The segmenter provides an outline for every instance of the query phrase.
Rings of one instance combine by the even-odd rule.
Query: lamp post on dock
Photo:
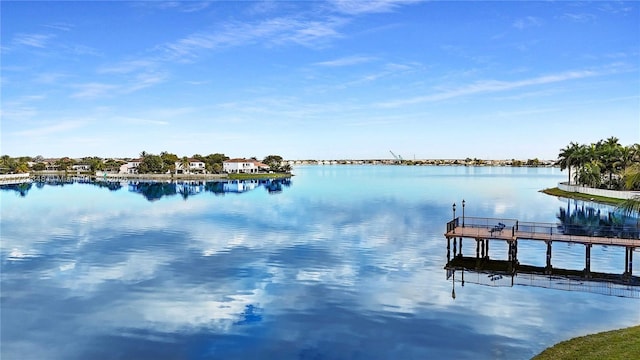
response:
[[[465,225],[465,201],[463,198],[462,203],[462,226],[464,229]]]
[[[456,218],[455,212],[456,208],[456,204],[454,202],[452,206],[453,212],[453,218],[452,222],[453,226],[453,232],[455,235],[455,229],[457,225],[455,220]],[[454,247],[455,245],[455,237],[454,239]],[[455,254],[455,251],[454,252]]]

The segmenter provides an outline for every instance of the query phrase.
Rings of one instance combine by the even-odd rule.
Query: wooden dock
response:
[[[624,274],[632,276],[633,253],[636,248],[640,248],[640,230],[638,226],[599,227],[587,229],[550,223],[521,222],[513,219],[467,217],[457,217],[447,223],[446,227],[447,249],[450,250],[451,239],[453,239],[454,256],[462,256],[462,238],[470,238],[476,240],[476,258],[489,257],[489,240],[501,240],[507,242],[509,249],[509,261],[517,263],[517,245],[519,240],[544,241],[547,246],[547,268],[552,269],[552,242],[560,242],[581,244],[585,246],[585,272],[590,273],[590,250],[593,245],[619,246],[626,248]],[[460,253],[456,254],[459,247]]]

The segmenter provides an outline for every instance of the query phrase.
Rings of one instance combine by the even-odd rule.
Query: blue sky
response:
[[[569,142],[590,143],[615,135],[624,146],[640,141],[640,2],[534,2],[387,1],[141,2],[53,2],[1,1],[1,153],[12,155],[136,157],[142,150],[153,153],[168,151],[183,156],[221,152],[234,158],[278,154],[288,159],[346,159],[391,158],[389,149],[406,158],[554,159]]]

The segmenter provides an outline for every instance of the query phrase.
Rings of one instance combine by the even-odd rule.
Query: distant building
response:
[[[238,158],[234,159],[227,160],[223,162],[223,171],[227,173],[250,173],[269,172],[269,166],[263,163],[253,159],[245,159]]]
[[[79,164],[75,165],[72,165],[72,170],[79,171],[87,171],[91,169],[91,165],[87,164]]]
[[[199,173],[203,174],[206,173],[205,167],[205,163],[197,159],[190,158],[188,159],[189,163],[188,168],[183,165],[182,161],[175,161],[175,174],[194,174]]]
[[[137,174],[138,172],[138,168],[141,163],[142,159],[131,159],[133,160],[129,160],[126,164],[121,165],[120,168],[119,173],[124,174]]]

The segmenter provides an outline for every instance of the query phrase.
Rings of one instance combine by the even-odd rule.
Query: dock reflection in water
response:
[[[590,271],[588,267],[582,270],[575,270],[552,266],[548,263],[544,267],[521,263],[511,252],[508,260],[498,260],[489,258],[488,238],[478,238],[474,240],[482,247],[482,251],[476,251],[476,256],[463,256],[461,246],[457,247],[454,237],[452,258],[451,247],[447,246],[447,262],[445,266],[447,279],[452,281],[452,295],[455,299],[455,282],[460,283],[462,287],[467,283],[497,287],[530,286],[560,290],[588,292],[605,295],[633,298],[640,298],[640,277],[633,275],[627,271],[623,273],[599,272]],[[610,236],[637,239],[638,227],[638,218],[626,215],[611,206],[569,199],[566,207],[561,207],[557,215],[559,222],[557,226],[565,234],[584,236]],[[630,262],[628,249],[626,262]],[[551,260],[549,255],[547,261]],[[630,251],[634,251],[633,246]]]
[[[474,257],[456,256],[448,261],[445,267],[447,279],[452,281],[452,293],[455,298],[455,281],[463,286],[469,283],[488,286],[511,287],[519,285],[569,291],[577,291],[632,298],[640,298],[640,276],[624,276],[619,274],[592,272],[587,277],[583,271],[558,268],[549,270],[544,267],[540,267],[529,265],[518,264],[505,260],[478,259]]]

